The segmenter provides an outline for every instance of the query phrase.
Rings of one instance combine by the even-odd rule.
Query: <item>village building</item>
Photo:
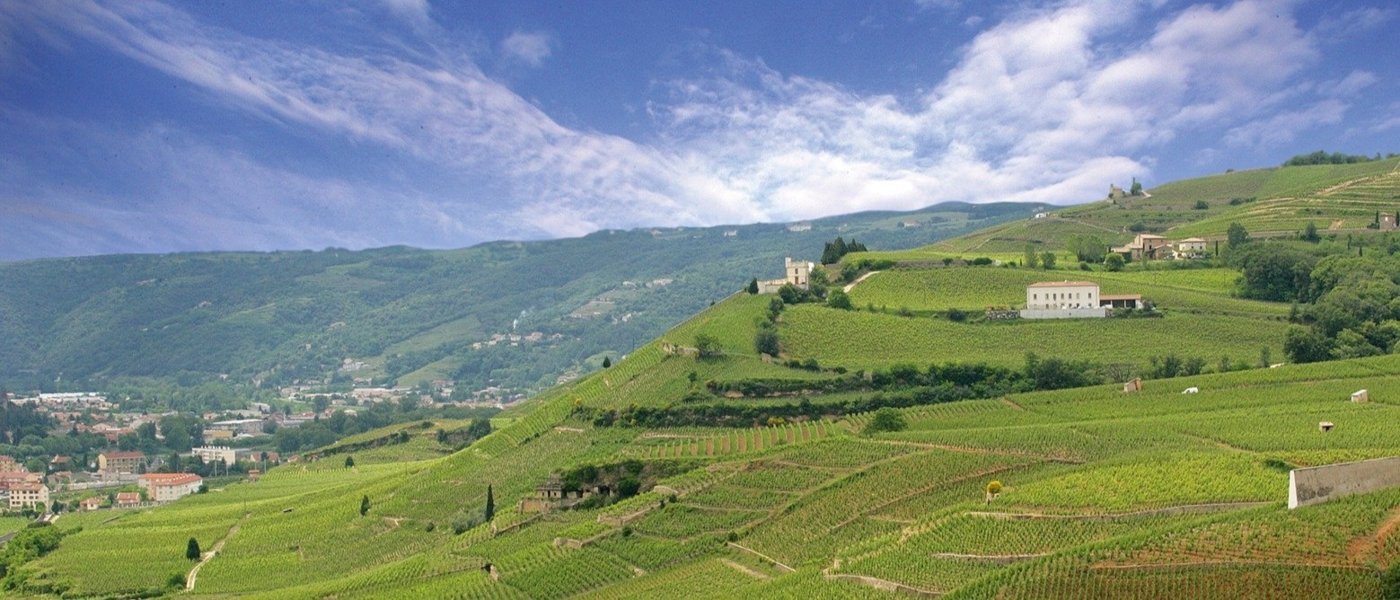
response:
[[[46,511],[49,505],[50,491],[48,487],[42,483],[27,482],[6,485],[5,489],[8,493],[8,506],[10,510],[36,509]]]
[[[1141,295],[1101,295],[1099,284],[1085,281],[1062,281],[1060,282],[1037,282],[1026,287],[1026,308],[1020,311],[1020,317],[1028,319],[1076,318],[1100,318],[1109,316],[1112,309],[1127,308],[1143,308]]]
[[[258,435],[262,434],[263,426],[263,420],[259,418],[247,418],[212,422],[206,427],[206,431],[225,431],[235,435]]]
[[[137,473],[145,460],[145,456],[141,452],[129,451],[110,451],[98,454],[98,472],[105,474],[130,474]]]
[[[1176,253],[1176,258],[1180,259],[1199,258],[1205,257],[1207,250],[1207,241],[1201,238],[1194,237],[1178,241],[1175,245]]]
[[[798,261],[788,257],[785,260],[785,277],[781,279],[759,281],[759,293],[768,294],[777,293],[785,285],[790,285],[803,290],[809,289],[811,273],[816,265],[809,261]]]
[[[170,502],[191,494],[198,492],[203,482],[199,475],[184,473],[143,474],[138,481],[139,485],[147,491],[147,496],[152,500],[158,503]]]
[[[1110,187],[1108,195],[1108,200],[1118,200],[1127,197],[1128,195],[1123,189],[1116,185],[1110,183]]]
[[[537,486],[534,494],[521,499],[517,507],[519,513],[535,513],[570,507],[586,498],[590,497],[596,493],[603,493],[598,487],[591,490],[565,490],[558,474],[551,474],[544,483]]]
[[[91,511],[99,509],[102,503],[101,499],[97,497],[84,498],[80,503],[80,509],[84,511]]]
[[[237,449],[226,446],[203,446],[192,449],[191,454],[199,457],[204,463],[221,462],[230,467],[240,460],[251,460],[252,450],[239,448]]]
[[[1151,234],[1137,234],[1133,241],[1125,245],[1113,247],[1111,251],[1122,255],[1132,260],[1145,260],[1162,259],[1174,256],[1171,252],[1171,242],[1162,236]]]
[[[120,492],[115,495],[115,507],[120,508],[130,508],[139,506],[141,503],[141,495],[137,492]]]
[[[787,230],[790,232],[804,232],[812,230],[812,224],[809,222],[801,222],[799,223],[795,223],[788,225]]]
[[[5,455],[0,455],[0,472],[19,471],[24,470],[21,464],[12,457]]]

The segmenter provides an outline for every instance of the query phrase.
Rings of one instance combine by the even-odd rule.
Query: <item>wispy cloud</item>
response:
[[[500,46],[502,55],[508,59],[522,63],[531,67],[540,67],[552,52],[553,40],[549,34],[542,32],[530,32],[516,31],[501,41]]]
[[[757,60],[717,47],[700,48],[705,76],[656,82],[657,95],[647,106],[657,131],[645,142],[564,126],[478,67],[467,52],[440,51],[430,56],[346,55],[303,44],[249,37],[198,22],[182,11],[157,4],[21,4],[13,17],[82,37],[198,88],[219,104],[286,127],[378,146],[436,169],[468,191],[402,181],[380,183],[298,175],[293,169],[269,166],[250,156],[186,139],[173,149],[147,140],[169,172],[197,173],[217,164],[210,176],[153,182],[170,199],[210,188],[218,204],[197,214],[169,213],[208,231],[253,231],[273,247],[397,243],[417,228],[432,227],[438,239],[582,234],[600,228],[665,223],[698,224],[796,219],[873,208],[915,208],[946,200],[1075,202],[1098,197],[1109,183],[1150,176],[1154,150],[1182,135],[1227,131],[1230,145],[1259,146],[1285,141],[1269,128],[1331,122],[1348,110],[1345,95],[1299,103],[1307,88],[1297,74],[1317,58],[1316,38],[1300,30],[1285,6],[1245,0],[1224,6],[1193,6],[1144,25],[1150,14],[1141,4],[1090,0],[1015,12],[966,44],[952,69],[918,98],[859,93],[830,82],[780,72]],[[553,40],[545,33],[518,31],[500,42],[501,54],[537,67],[551,56]],[[316,205],[341,213],[405,215],[395,229],[338,221],[326,228],[280,228],[279,223],[315,222]],[[397,14],[429,16],[426,2],[390,2]],[[1372,82],[1360,71],[1330,87],[1357,91]],[[113,221],[130,224],[125,236],[136,236],[140,220],[112,212]],[[247,238],[214,240],[244,248]],[[115,202],[90,200],[110,212]]]

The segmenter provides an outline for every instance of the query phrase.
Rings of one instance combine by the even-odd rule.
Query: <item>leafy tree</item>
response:
[[[607,369],[612,366],[612,362],[609,356],[605,356],[602,362],[602,368]]]
[[[867,434],[883,432],[892,432],[904,430],[908,425],[906,417],[897,409],[890,407],[886,407],[876,410],[870,421],[866,425],[863,431]]]
[[[1232,222],[1227,229],[1227,243],[1229,248],[1234,249],[1239,247],[1249,242],[1249,235],[1247,231],[1242,225],[1237,222]]]
[[[1147,226],[1143,222],[1139,221],[1129,226],[1129,231],[1136,233],[1141,233],[1147,231]]]
[[[1033,245],[1027,242],[1024,249],[1024,259],[1023,263],[1026,268],[1035,269],[1038,265],[1038,256]]]
[[[853,308],[852,303],[848,295],[843,290],[835,290],[830,292],[827,299],[827,303],[829,307],[844,310],[850,310]]]
[[[1284,350],[1289,361],[1295,363],[1303,363],[1323,361],[1331,358],[1332,345],[1330,340],[1325,336],[1315,331],[1299,327],[1291,327],[1285,335]]]
[[[1143,196],[1143,187],[1141,183],[1134,177],[1131,184],[1129,193],[1133,196]]]
[[[1041,254],[1040,258],[1042,267],[1046,270],[1053,270],[1056,265],[1056,255],[1052,252],[1047,251]]]
[[[757,278],[753,278],[746,288],[747,292],[752,295],[756,295],[759,291],[759,286]]]
[[[485,520],[489,521],[494,518],[495,508],[493,489],[493,485],[489,484],[488,485],[484,515]]]
[[[1309,292],[1312,272],[1317,263],[1316,257],[1304,252],[1270,244],[1250,248],[1236,259],[1243,267],[1240,295],[1246,298],[1282,302],[1304,299]]]
[[[1100,262],[1104,259],[1108,246],[1102,239],[1092,235],[1075,235],[1068,239],[1067,249],[1074,254],[1077,260],[1094,263]]]
[[[1108,253],[1103,262],[1106,270],[1113,272],[1121,271],[1124,267],[1125,261],[1122,255],[1115,252],[1115,253]]]
[[[371,502],[367,495],[363,495],[362,500],[360,504],[359,511],[360,516],[363,517],[367,514],[371,506]]]
[[[192,537],[188,539],[185,557],[189,560],[196,560],[200,559],[202,553],[201,552],[200,546],[196,538]]]
[[[347,455],[344,462],[344,468],[352,468],[356,465],[352,455]]]
[[[755,335],[755,350],[760,353],[777,357],[780,353],[781,349],[779,336],[777,330],[770,324],[765,324],[765,326],[760,326]]]
[[[1321,238],[1314,222],[1309,221],[1305,227],[1304,231],[1301,237],[1304,241],[1315,243],[1321,242]]]
[[[700,333],[695,336],[695,344],[699,357],[703,359],[707,359],[716,358],[722,355],[723,351],[720,341],[715,336],[705,333]]]
[[[1205,210],[1209,209],[1209,203],[1205,200],[1197,200],[1193,207],[1196,210]]]
[[[322,413],[330,406],[330,399],[323,395],[319,395],[313,399],[313,409],[318,414]]]

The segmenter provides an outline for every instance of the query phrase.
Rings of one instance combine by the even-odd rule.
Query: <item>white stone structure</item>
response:
[[[139,479],[139,485],[147,491],[148,498],[158,503],[170,502],[191,494],[197,493],[203,482],[202,478],[196,474],[178,473],[169,473],[167,474],[152,474],[142,475]]]
[[[39,483],[25,482],[23,483],[16,483],[8,485],[8,507],[12,510],[18,510],[28,508],[46,511],[49,505],[50,493],[49,489],[45,484]]]
[[[759,292],[766,294],[776,293],[785,285],[792,285],[800,289],[809,289],[811,272],[815,268],[815,264],[809,261],[797,261],[788,256],[785,260],[785,275],[783,279],[759,281]]]
[[[1099,287],[1097,283],[1081,281],[1063,281],[1061,282],[1040,282],[1028,285],[1026,293],[1026,308],[1034,310],[1099,308]]]

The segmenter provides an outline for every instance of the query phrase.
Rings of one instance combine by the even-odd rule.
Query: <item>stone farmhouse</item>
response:
[[[184,473],[143,474],[138,480],[140,486],[147,491],[147,496],[152,500],[158,503],[170,502],[197,492],[203,483],[202,479],[199,475]]]
[[[517,507],[518,512],[522,514],[543,512],[570,507],[595,494],[607,492],[601,488],[595,488],[588,490],[565,491],[562,483],[558,474],[551,474],[545,482],[535,488],[535,495],[525,497],[520,500]]]
[[[1148,260],[1201,258],[1206,255],[1206,240],[1199,238],[1189,238],[1178,241],[1172,241],[1162,236],[1151,234],[1137,234],[1133,241],[1125,245],[1112,247],[1110,251],[1120,254],[1131,260]]]
[[[785,277],[781,279],[759,281],[759,293],[768,294],[775,294],[785,285],[790,284],[800,289],[808,289],[810,284],[810,274],[815,267],[814,263],[807,261],[796,261],[789,257],[785,261]]]
[[[1077,318],[1106,318],[1114,308],[1142,308],[1141,295],[1101,295],[1099,284],[1085,281],[1063,281],[1061,282],[1039,282],[1028,285],[1026,293],[1026,308],[1020,311],[1021,318],[1030,319]]]

